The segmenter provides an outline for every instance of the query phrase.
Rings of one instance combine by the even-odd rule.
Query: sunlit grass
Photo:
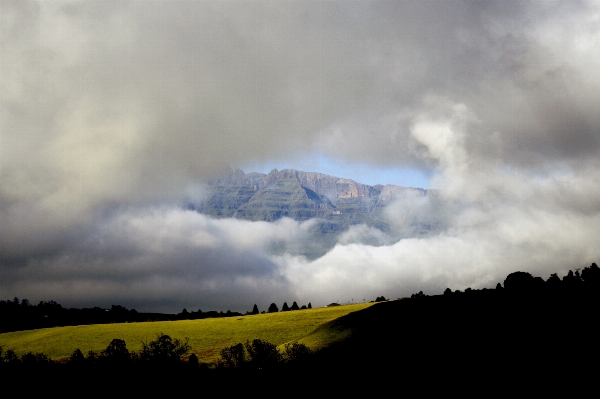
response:
[[[61,327],[15,332],[0,334],[0,345],[4,345],[4,350],[13,349],[19,355],[29,352],[43,353],[55,360],[69,357],[77,347],[85,354],[91,350],[99,352],[106,348],[112,339],[117,338],[126,340],[128,350],[140,350],[143,342],[153,341],[160,332],[179,339],[189,337],[189,343],[201,362],[211,363],[217,360],[221,349],[247,340],[260,339],[270,342],[278,346],[290,342],[300,341],[315,349],[327,345],[328,341],[338,339],[335,329],[309,335],[316,329],[326,323],[351,312],[366,308],[372,304],[366,303],[333,307],[225,318],[161,322],[127,323]]]

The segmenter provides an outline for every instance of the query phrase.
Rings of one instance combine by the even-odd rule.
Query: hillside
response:
[[[143,342],[152,341],[158,333],[163,333],[175,338],[188,337],[193,353],[197,355],[201,362],[211,363],[219,359],[219,351],[224,347],[258,338],[279,345],[300,340],[322,325],[346,314],[369,307],[371,303],[332,307],[225,318],[155,322],[131,323],[121,323],[97,325],[57,327],[0,334],[0,345],[7,349],[13,349],[19,356],[30,351],[36,353],[41,352],[56,360],[69,357],[76,348],[85,353],[92,350],[98,353],[104,349],[113,338],[123,339],[130,350],[140,350]],[[327,339],[313,339],[308,345],[315,349],[319,349],[329,344]],[[329,337],[335,341],[344,337]]]
[[[598,357],[600,350],[595,343],[596,320],[591,316],[596,314],[600,301],[597,293],[535,293],[522,295],[493,290],[427,297],[381,303],[367,309],[346,315],[323,325],[316,331],[322,335],[331,330],[346,338],[335,342],[317,354],[311,367],[324,372],[333,368],[341,373],[360,375],[390,372],[397,376],[426,379],[431,376],[462,387],[470,381],[497,384],[513,383],[522,379],[531,383],[552,376],[584,372],[590,360]],[[588,371],[595,374],[598,368],[594,365]]]

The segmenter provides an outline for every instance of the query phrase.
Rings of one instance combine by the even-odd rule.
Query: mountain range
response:
[[[209,181],[205,196],[186,203],[187,208],[215,218],[234,218],[252,221],[262,221],[273,222],[285,217],[300,221],[315,220],[311,232],[319,238],[325,247],[334,245],[339,235],[354,225],[364,225],[375,228],[388,234],[392,230],[385,210],[390,204],[417,198],[437,198],[440,193],[436,190],[430,190],[419,188],[409,188],[393,185],[366,185],[352,180],[314,172],[306,172],[290,169],[280,170],[274,169],[268,174],[252,172],[246,174],[241,170],[228,168]],[[424,223],[416,219],[408,222],[422,234],[426,234],[436,227],[435,223]],[[318,256],[323,251],[318,249],[317,253],[303,253],[309,257]]]

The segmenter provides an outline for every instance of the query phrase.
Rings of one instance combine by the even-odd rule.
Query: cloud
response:
[[[177,310],[184,306],[252,306],[245,303],[298,300],[329,302],[351,296],[408,295],[414,290],[491,286],[517,267],[541,274],[581,267],[599,259],[594,243],[600,200],[600,117],[596,109],[600,99],[600,9],[596,2],[538,3],[316,1],[312,2],[145,2],[13,1],[1,1],[0,148],[0,296],[47,300],[49,295],[64,303],[94,305],[114,300],[140,308]],[[300,254],[308,247],[329,248],[330,244],[311,240],[314,224],[283,220],[275,224],[210,219],[178,208],[182,200],[203,191],[202,183],[224,164],[291,163],[315,152],[341,163],[421,170],[444,195],[435,199],[413,199],[388,208],[390,230],[386,234],[360,225],[352,228],[320,259],[304,259]],[[422,225],[437,226],[423,235]]]

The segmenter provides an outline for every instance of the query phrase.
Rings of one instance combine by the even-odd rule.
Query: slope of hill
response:
[[[137,351],[141,349],[143,341],[153,341],[158,333],[163,333],[175,338],[189,337],[192,350],[202,362],[212,363],[218,359],[220,350],[225,347],[257,338],[279,345],[297,341],[321,325],[349,313],[369,307],[371,303],[350,305],[225,318],[155,322],[129,323],[58,327],[23,331],[0,334],[0,347],[14,350],[19,356],[30,351],[36,353],[41,352],[56,360],[69,357],[76,348],[85,353],[92,350],[98,353],[105,349],[113,338],[123,339],[127,344],[128,349]],[[312,349],[320,349],[319,342],[315,342]],[[331,337],[336,342],[342,338]]]
[[[316,355],[313,367],[325,371],[333,368],[339,372],[369,373],[392,372],[396,375],[419,377],[432,376],[450,378],[453,382],[462,384],[461,379],[467,378],[471,381],[485,382],[489,379],[504,383],[508,380],[531,379],[576,371],[580,372],[591,359],[596,359],[600,350],[595,343],[596,320],[591,316],[597,312],[599,302],[597,294],[573,293],[557,295],[537,292],[531,295],[511,295],[493,290],[468,293],[427,297],[381,303],[366,309],[343,316],[319,327],[312,335],[326,336],[334,331],[339,339],[333,340]],[[312,339],[310,335],[304,338],[308,343]],[[594,365],[590,371],[596,373],[597,369]]]

